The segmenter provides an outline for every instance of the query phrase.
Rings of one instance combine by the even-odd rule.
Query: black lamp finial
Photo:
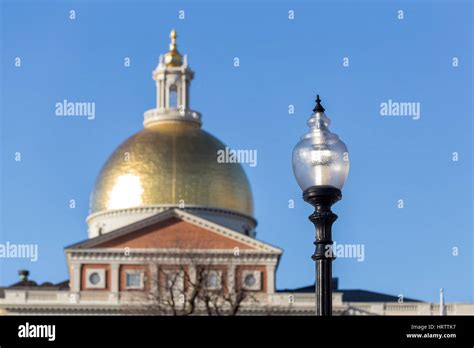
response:
[[[319,94],[318,94],[316,99],[315,102],[316,100],[316,105],[314,109],[313,108],[313,112],[324,112],[325,110],[325,109],[321,104],[321,100],[319,96]]]

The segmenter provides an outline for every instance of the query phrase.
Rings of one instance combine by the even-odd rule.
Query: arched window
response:
[[[172,108],[178,108],[177,88],[176,86],[177,85],[171,85],[169,91],[169,107]]]

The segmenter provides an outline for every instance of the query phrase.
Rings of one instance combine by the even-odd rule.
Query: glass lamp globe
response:
[[[340,140],[338,136],[329,130],[330,120],[325,114],[318,95],[316,100],[317,104],[312,115],[308,121],[309,132],[302,137],[293,150],[292,164],[295,177],[300,187],[304,191],[313,186],[330,186],[341,190],[348,176],[349,168],[349,157],[346,145]]]

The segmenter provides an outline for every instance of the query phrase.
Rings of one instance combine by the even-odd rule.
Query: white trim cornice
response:
[[[187,253],[166,251],[152,252],[148,250],[140,252],[133,250],[127,255],[121,250],[91,249],[93,250],[69,250],[68,252],[71,262],[78,263],[94,262],[95,263],[110,263],[119,262],[122,264],[140,264],[154,262],[176,264],[193,263],[197,262],[208,263],[221,263],[228,264],[231,262],[238,264],[245,264],[276,265],[280,255],[271,253],[260,253],[256,252],[250,253],[242,253],[238,257],[228,251],[206,253],[205,251],[198,253],[191,251]]]

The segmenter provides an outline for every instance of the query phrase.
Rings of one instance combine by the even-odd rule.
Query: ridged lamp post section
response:
[[[338,216],[331,211],[331,206],[342,198],[341,190],[347,178],[349,170],[349,159],[347,147],[336,134],[329,131],[330,120],[326,115],[318,94],[316,101],[316,105],[308,122],[309,132],[302,137],[293,150],[293,169],[296,180],[303,191],[303,199],[314,207],[316,211],[308,217],[314,224],[316,229],[315,252],[312,257],[316,264],[316,315],[323,316],[332,316],[332,262],[334,258],[332,250],[332,225]]]

